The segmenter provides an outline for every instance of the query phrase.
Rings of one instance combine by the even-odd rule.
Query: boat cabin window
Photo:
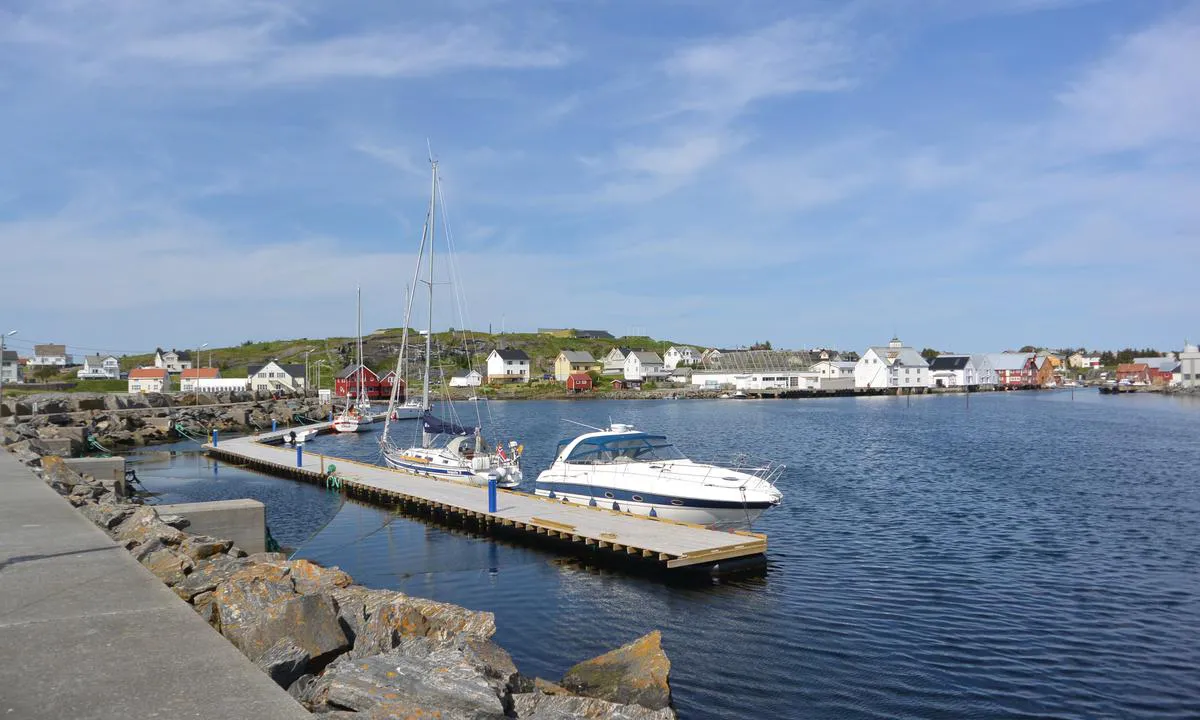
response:
[[[662,436],[640,434],[611,437],[588,438],[581,440],[572,450],[564,462],[574,464],[601,464],[642,463],[684,459],[683,455]]]

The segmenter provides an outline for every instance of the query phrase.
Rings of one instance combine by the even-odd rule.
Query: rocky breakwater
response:
[[[331,407],[313,398],[276,399],[250,393],[190,394],[79,394],[37,395],[5,402],[6,416],[15,414],[15,424],[0,425],[0,443],[26,459],[49,453],[68,455],[80,453],[99,445],[107,449],[117,450],[176,441],[185,437],[179,431],[180,426],[192,437],[206,437],[215,429],[223,433],[248,433],[270,428],[274,419],[280,427],[328,417]]]
[[[42,458],[43,479],[127,550],[308,710],[335,718],[440,718],[444,720],[608,718],[627,720],[663,720],[676,717],[670,706],[669,663],[657,631],[616,650],[572,667],[558,683],[521,675],[509,654],[490,639],[496,630],[493,615],[393,591],[359,587],[346,572],[275,553],[247,554],[227,540],[188,533],[186,520],[177,516],[160,516],[152,506],[135,504],[87,476],[80,476],[56,458]]]

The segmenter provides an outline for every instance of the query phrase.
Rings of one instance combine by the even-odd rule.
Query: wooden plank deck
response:
[[[710,530],[702,526],[564,502],[520,492],[499,490],[496,513],[488,513],[487,488],[471,486],[448,480],[423,477],[380,466],[303,451],[303,467],[296,467],[296,449],[290,446],[273,446],[264,443],[280,439],[293,429],[328,429],[328,422],[259,435],[225,440],[203,446],[209,454],[252,465],[269,472],[324,483],[324,465],[334,464],[344,491],[386,504],[406,502],[472,519],[487,527],[494,526],[557,539],[616,554],[644,558],[668,568],[681,568],[765,554],[768,540],[764,534]]]

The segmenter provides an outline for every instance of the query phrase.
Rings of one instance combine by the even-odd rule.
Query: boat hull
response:
[[[635,493],[596,488],[590,496],[587,491],[573,489],[552,491],[549,485],[539,482],[535,489],[535,494],[568,503],[587,505],[626,512],[637,515],[650,516],[653,509],[655,517],[721,529],[745,529],[752,525],[772,505],[768,503],[748,503],[744,505],[729,503],[716,503],[684,498],[674,498],[654,503],[641,494],[642,501],[633,500]],[[671,500],[677,500],[685,504],[679,505],[672,504]]]
[[[519,469],[512,473],[493,473],[489,471],[477,471],[465,465],[443,465],[403,454],[391,453],[384,453],[384,458],[388,467],[416,475],[454,481],[470,485],[485,486],[491,477],[496,477],[498,488],[513,488],[519,485],[522,479]]]

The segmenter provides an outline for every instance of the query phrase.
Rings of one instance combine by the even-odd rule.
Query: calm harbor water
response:
[[[787,463],[784,505],[767,513],[754,528],[770,535],[768,566],[763,575],[686,585],[582,566],[539,550],[497,543],[353,503],[311,485],[267,477],[191,454],[150,453],[140,459],[139,475],[165,502],[249,496],[265,501],[274,537],[316,562],[340,566],[364,585],[393,588],[496,613],[499,641],[525,673],[555,679],[570,665],[659,627],[673,665],[672,684],[680,717],[837,718],[1200,717],[1200,399],[1147,396],[1100,396],[1093,391],[995,394],[952,396],[775,401],[496,402],[479,409],[527,447],[526,479],[547,466],[557,440],[582,431],[564,418],[600,426],[611,419],[666,433],[689,455],[709,458],[743,450]],[[375,461],[378,433],[320,438],[308,450]],[[464,420],[473,420],[475,408],[459,405]],[[400,425],[400,442],[416,428]]]

